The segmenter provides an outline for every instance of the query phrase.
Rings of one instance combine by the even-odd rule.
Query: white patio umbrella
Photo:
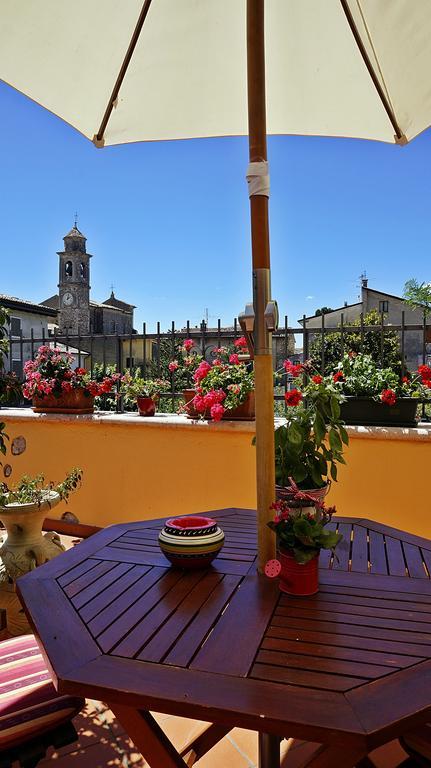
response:
[[[273,404],[271,319],[265,311],[271,299],[268,212],[269,181],[267,173],[266,134],[310,134],[364,138],[404,144],[431,124],[431,0],[159,0],[2,0],[0,7],[0,78],[66,121],[100,147],[119,143],[249,134],[250,164],[247,172],[251,205],[252,252],[255,325],[256,447],[260,569],[273,554],[273,535],[265,528],[274,492]]]

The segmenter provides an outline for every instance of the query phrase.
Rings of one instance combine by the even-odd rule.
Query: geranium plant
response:
[[[203,358],[197,349],[193,339],[187,337],[175,352],[175,355],[168,364],[168,369],[169,373],[174,380],[177,386],[179,385],[183,388],[194,388],[194,381],[193,377],[196,370]]]
[[[344,397],[334,381],[325,379],[319,374],[313,372],[308,365],[295,365],[293,370],[287,360],[284,367],[286,372],[296,377],[293,381],[293,387],[284,394],[287,407],[285,423],[275,430],[275,460],[276,482],[279,486],[288,487],[291,478],[303,489],[314,489],[323,488],[330,479],[337,481],[337,463],[345,464],[343,453],[344,446],[348,445],[349,439],[340,416],[340,404]]]
[[[21,397],[21,385],[15,373],[5,371],[5,360],[8,356],[9,350],[9,344],[7,336],[10,323],[10,319],[8,311],[4,308],[0,306],[0,404],[1,404]],[[1,438],[0,441],[1,446]]]
[[[121,378],[120,393],[124,395],[126,401],[132,401],[139,397],[143,397],[158,398],[161,393],[169,391],[170,385],[169,381],[162,379],[145,379],[140,375],[140,371],[136,370],[134,373],[127,371]]]
[[[348,396],[363,397],[371,397],[389,405],[394,405],[398,398],[409,397],[424,399],[430,396],[431,384],[431,369],[426,365],[419,366],[418,371],[414,373],[406,372],[402,377],[391,368],[379,366],[369,354],[346,353],[331,377],[339,391]]]
[[[234,350],[224,347],[217,348],[214,352],[215,357],[211,364],[202,359],[194,374],[194,379],[196,390],[196,394],[192,402],[195,409],[202,419],[209,415],[215,421],[221,420],[226,411],[235,409],[244,402],[254,387],[254,373],[248,369],[247,363],[241,361],[241,356],[244,352],[246,342],[243,336],[235,342]]]
[[[81,367],[72,368],[73,355],[58,348],[45,345],[40,347],[34,360],[27,361],[24,366],[24,370],[26,378],[23,390],[24,396],[28,399],[52,396],[59,398],[64,394],[76,389],[82,390],[85,395],[94,397],[110,392],[120,377],[117,373],[105,375],[100,382],[92,378],[90,372]]]
[[[61,500],[63,500],[67,503],[70,494],[78,488],[81,482],[83,471],[78,468],[74,468],[69,472],[61,483],[55,484],[52,482],[47,483],[43,474],[39,474],[34,477],[23,476],[15,486],[10,486],[5,482],[0,483],[0,508],[12,504],[19,504],[36,503],[40,506],[43,501],[49,501],[49,492],[54,492],[58,494]]]
[[[329,549],[333,551],[342,539],[342,535],[333,531],[325,529],[326,525],[330,522],[335,511],[335,507],[327,508],[312,497],[300,491],[292,478],[290,478],[292,490],[291,497],[288,501],[284,500],[275,502],[271,507],[275,512],[274,520],[267,524],[277,534],[279,548],[292,556],[299,564],[304,564],[318,556],[321,549]]]

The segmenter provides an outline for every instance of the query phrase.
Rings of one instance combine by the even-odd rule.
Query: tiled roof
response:
[[[28,312],[56,317],[58,312],[55,309],[32,302],[31,301],[3,294],[0,294],[0,305],[8,309],[16,309],[24,312]]]
[[[63,237],[78,237],[83,239],[86,240],[86,238],[84,234],[75,226]]]

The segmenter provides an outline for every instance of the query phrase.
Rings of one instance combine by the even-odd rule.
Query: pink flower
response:
[[[177,360],[174,360],[170,362],[168,366],[169,371],[172,373],[178,369],[179,368],[179,364]]]
[[[232,364],[237,365],[240,363],[239,359],[238,354],[234,353],[229,356],[229,363]]]
[[[245,337],[243,336],[234,341],[234,346],[237,348],[247,348],[247,342]]]
[[[220,421],[222,418],[225,411],[225,409],[221,404],[217,403],[212,406],[210,410],[211,418],[215,421]]]
[[[194,398],[192,402],[192,404],[197,412],[203,414],[206,410],[206,406],[204,397],[201,395],[197,394]]]
[[[192,349],[194,345],[194,341],[191,339],[186,339],[183,344],[183,347],[186,352],[188,352]]]
[[[194,374],[194,380],[197,384],[198,383],[207,376],[208,372],[211,370],[211,366],[206,361],[202,361],[199,365]]]

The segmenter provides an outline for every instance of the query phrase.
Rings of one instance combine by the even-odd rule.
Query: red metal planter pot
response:
[[[279,585],[280,590],[288,594],[301,597],[315,595],[318,591],[318,565],[319,557],[316,556],[308,562],[304,564],[298,563],[293,556],[282,550],[278,553],[281,566]]]
[[[150,417],[155,415],[156,409],[156,401],[153,397],[137,396],[137,404],[140,416],[145,417]]]

